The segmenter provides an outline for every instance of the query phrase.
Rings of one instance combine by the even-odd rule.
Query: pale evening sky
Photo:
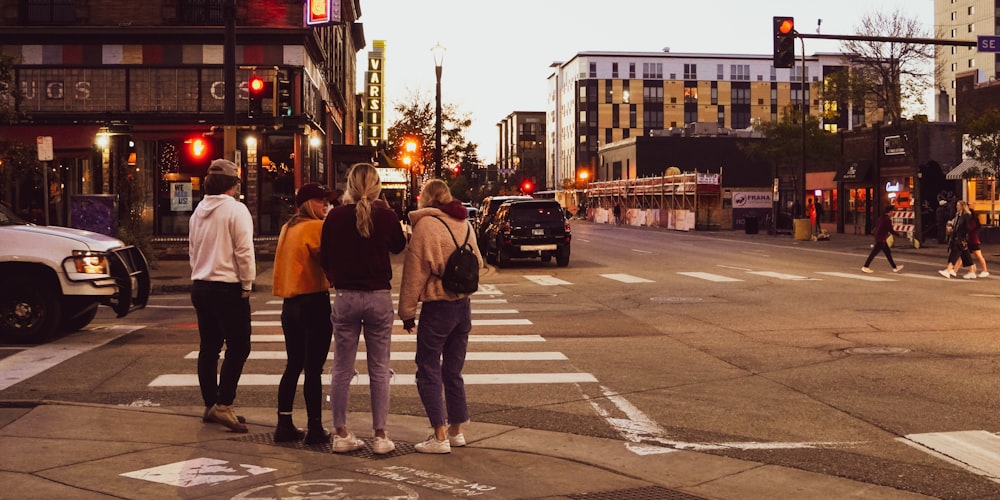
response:
[[[933,0],[844,0],[828,1],[772,0],[761,2],[742,0],[642,0],[627,3],[602,0],[362,0],[361,9],[367,46],[359,54],[358,70],[359,92],[363,87],[365,60],[374,40],[385,40],[384,93],[387,125],[399,119],[392,109],[416,92],[432,103],[435,95],[435,73],[431,47],[438,43],[446,48],[442,77],[442,102],[470,115],[473,123],[466,137],[479,146],[480,159],[487,165],[496,161],[497,123],[514,111],[545,111],[551,62],[564,62],[583,51],[658,52],[669,46],[671,52],[702,53],[770,54],[772,50],[772,16],[794,16],[798,32],[815,33],[818,18],[822,34],[852,34],[864,13],[900,11],[922,23],[927,36],[933,36]],[[838,40],[806,40],[806,53],[840,51]],[[924,110],[909,110],[904,114],[926,113],[933,118],[933,104],[929,99]]]

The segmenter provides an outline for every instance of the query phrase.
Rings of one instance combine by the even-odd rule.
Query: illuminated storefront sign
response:
[[[373,49],[368,56],[368,67],[366,72],[364,138],[368,145],[377,147],[383,137],[383,121],[384,113],[383,109],[384,69],[384,58],[385,40],[374,40]]]
[[[312,26],[330,23],[340,22],[340,0],[306,0],[304,9],[305,13],[305,22],[307,26]]]

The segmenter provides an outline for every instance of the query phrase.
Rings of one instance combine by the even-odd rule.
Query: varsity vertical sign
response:
[[[368,53],[368,67],[365,74],[366,78],[366,88],[365,115],[364,128],[365,140],[371,147],[377,147],[383,137],[383,121],[384,117],[383,108],[383,90],[384,60],[385,40],[373,40],[373,50]]]

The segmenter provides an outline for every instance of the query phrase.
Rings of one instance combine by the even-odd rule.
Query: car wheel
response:
[[[58,326],[60,313],[59,291],[48,283],[24,276],[14,275],[0,281],[0,336],[13,342],[25,343],[30,342],[40,342],[53,333]]]
[[[569,262],[570,254],[570,246],[566,246],[559,250],[556,260],[558,267],[564,267],[568,266]]]
[[[505,250],[502,245],[498,245],[497,252],[497,263],[498,267],[509,267],[511,259],[509,252]]]

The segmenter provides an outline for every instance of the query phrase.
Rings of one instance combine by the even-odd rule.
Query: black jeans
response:
[[[865,262],[864,267],[869,267],[874,258],[878,252],[883,251],[890,265],[894,269],[897,267],[894,262],[891,253],[890,248],[886,242],[882,241],[883,242],[876,242],[873,247],[866,261]]]
[[[278,412],[289,412],[293,411],[294,399],[300,374],[305,371],[303,393],[308,419],[322,421],[322,372],[330,349],[332,334],[330,292],[324,291],[283,299],[281,322],[284,335],[287,358],[286,366],[278,387]]]
[[[240,283],[226,283],[195,280],[192,285],[191,299],[196,311],[200,336],[200,349],[198,359],[198,378],[205,407],[210,407],[216,404],[229,405],[234,402],[238,384],[246,360],[251,350],[251,327],[249,298],[243,298]],[[217,363],[224,343],[226,348],[226,355],[219,373]]]

